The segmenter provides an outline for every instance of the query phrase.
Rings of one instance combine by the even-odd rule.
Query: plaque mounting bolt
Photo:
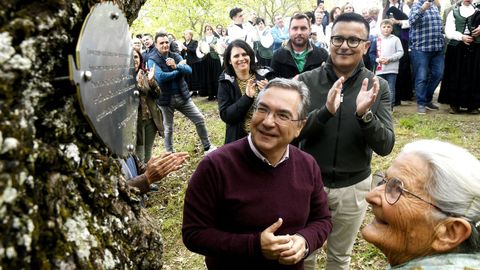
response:
[[[90,81],[92,78],[92,72],[87,70],[87,71],[82,72],[82,77],[84,80],[85,81]]]
[[[137,97],[141,94],[140,93],[138,90],[134,90],[133,93],[135,97]]]
[[[110,18],[113,20],[117,20],[119,17],[119,13],[117,12],[111,12],[110,14]]]
[[[134,150],[134,146],[132,144],[128,144],[127,146],[127,150],[130,152],[133,152]]]

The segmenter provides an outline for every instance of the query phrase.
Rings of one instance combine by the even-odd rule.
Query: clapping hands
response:
[[[159,181],[170,173],[179,169],[183,166],[184,162],[188,159],[189,156],[187,152],[178,152],[174,153],[168,152],[161,156],[153,157],[148,161],[147,166],[145,173],[149,184],[151,184]]]

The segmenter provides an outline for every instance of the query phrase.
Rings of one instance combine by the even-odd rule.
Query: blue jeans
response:
[[[387,74],[379,74],[378,76],[386,80],[388,84],[390,92],[390,97],[391,107],[393,107],[395,103],[395,89],[397,74],[395,73],[389,73]]]
[[[444,68],[444,55],[443,51],[425,52],[411,49],[410,55],[411,63],[413,67],[413,73],[416,96],[418,105],[422,105],[424,106],[432,102],[433,94],[436,88],[439,84],[443,76]]]
[[[193,102],[191,98],[185,101],[181,95],[177,94],[172,96],[170,106],[160,106],[163,116],[163,120],[165,131],[165,137],[164,139],[166,151],[170,152],[174,152],[173,145],[173,119],[175,110],[179,111],[195,124],[197,133],[201,140],[203,146],[205,150],[209,149],[211,145],[205,123],[204,117],[197,107]]]

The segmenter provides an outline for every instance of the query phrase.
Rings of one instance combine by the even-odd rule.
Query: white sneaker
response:
[[[205,156],[214,151],[218,148],[217,147],[213,145],[210,145],[210,148],[204,152],[204,154]]]

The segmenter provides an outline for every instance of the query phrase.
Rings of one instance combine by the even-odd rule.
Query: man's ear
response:
[[[439,252],[446,252],[456,248],[471,235],[471,231],[472,229],[469,222],[462,218],[450,217],[436,227],[435,239],[432,243],[432,248]]]
[[[299,121],[298,126],[296,132],[295,138],[297,138],[300,134],[302,130],[306,123],[306,120],[301,120],[303,121]]]
[[[371,41],[369,40],[370,41],[366,41],[364,46],[365,50],[363,54],[365,55],[368,54],[370,46],[371,46]]]

